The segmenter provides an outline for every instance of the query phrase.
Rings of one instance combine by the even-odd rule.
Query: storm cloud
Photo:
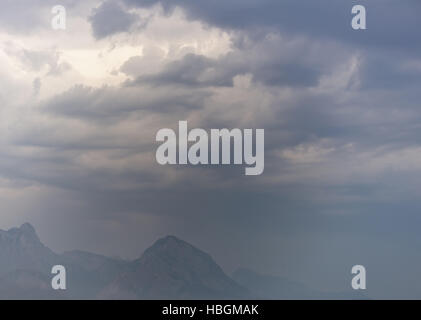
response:
[[[93,31],[93,34],[96,39],[100,39],[120,32],[128,31],[129,29],[139,17],[133,14],[126,12],[119,2],[111,1],[105,1],[97,8],[93,9],[93,14],[88,18],[91,23]]]
[[[198,2],[194,1],[125,0],[121,1],[68,1],[68,29],[59,33],[50,28],[50,2],[32,2],[20,11],[17,2],[6,1],[0,14],[0,167],[1,229],[28,221],[35,225],[49,246],[59,251],[76,248],[133,258],[158,237],[173,234],[192,242],[214,255],[228,271],[241,265],[267,273],[282,275],[323,291],[341,290],[349,285],[347,276],[353,264],[361,263],[374,270],[372,297],[420,297],[421,286],[407,284],[421,264],[417,249],[421,241],[416,225],[419,221],[420,139],[419,112],[421,69],[419,38],[420,20],[416,14],[421,4],[417,1],[371,1],[366,3],[368,15],[367,31],[353,31],[350,25],[353,1],[287,1],[263,0]],[[190,128],[265,128],[265,171],[261,177],[245,177],[241,167],[231,165],[220,167],[194,166],[159,166],[155,159],[157,131],[162,128],[176,128],[179,120],[187,120]],[[408,278],[384,282],[396,268],[403,268]]]

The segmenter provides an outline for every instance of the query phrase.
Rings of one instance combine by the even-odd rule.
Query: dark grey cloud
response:
[[[97,8],[93,9],[92,15],[89,18],[92,28],[94,37],[97,39],[101,39],[108,36],[118,33],[128,31],[138,18],[139,17],[135,14],[127,12],[124,8],[119,2],[113,1],[105,1]]]
[[[368,52],[362,60],[361,73],[362,82],[361,86],[363,90],[380,89],[388,89],[392,90],[403,89],[414,89],[421,85],[421,70],[420,66],[413,65],[414,61],[410,59],[407,55],[400,54],[396,52]]]
[[[194,110],[203,108],[204,100],[211,95],[205,90],[181,90],[169,92],[165,89],[158,89],[152,93],[146,88],[134,88],[128,87],[116,88],[106,86],[98,89],[80,85],[78,85],[61,94],[54,97],[43,106],[43,111],[50,114],[63,117],[79,119],[94,123],[104,123],[115,124],[126,119],[137,112],[145,111],[151,113],[162,114],[169,113],[182,115]]]
[[[272,51],[270,54],[264,53],[259,55],[258,51],[267,49],[265,41],[255,43],[249,50],[247,55],[243,50],[236,50],[216,59],[212,59],[202,55],[188,54],[179,60],[167,64],[162,71],[155,74],[148,74],[137,77],[134,81],[129,81],[127,85],[137,85],[141,84],[158,86],[163,85],[171,85],[191,87],[232,87],[234,78],[240,75],[252,74],[254,81],[268,86],[303,87],[308,87],[317,85],[320,77],[331,70],[331,66],[319,61],[313,64],[304,56],[298,53],[302,59],[292,56],[301,48],[283,48],[283,52],[278,54]],[[123,65],[122,70],[127,69],[129,62],[132,68],[136,68],[135,62],[132,58]],[[332,64],[335,59],[332,59]]]
[[[249,0],[245,1],[237,0],[228,2],[221,0],[205,2],[200,2],[192,0],[182,0],[178,1],[166,0],[124,0],[127,4],[132,6],[149,7],[159,3],[170,14],[176,6],[185,10],[190,19],[197,20],[226,29],[231,29],[251,31],[261,28],[273,29],[290,34],[303,35],[322,38],[329,38],[342,42],[349,42],[356,45],[362,45],[370,47],[386,47],[393,49],[410,51],[415,50],[420,51],[419,41],[412,41],[417,38],[421,23],[418,14],[421,8],[421,4],[416,0],[395,1],[391,0],[383,0],[361,1],[366,6],[368,14],[368,29],[363,32],[355,32],[350,26],[352,16],[351,9],[357,3],[352,0],[339,1],[325,0],[312,1],[304,0]]]
[[[164,71],[158,74],[140,76],[133,82],[129,83],[129,85],[143,84],[148,84],[157,86],[162,85],[180,85],[193,87],[200,86],[204,87],[211,86],[233,86],[232,78],[236,75],[234,70],[230,70],[224,69],[219,66],[217,61],[203,56],[192,54],[188,54],[181,59],[181,60],[169,63],[165,68]]]

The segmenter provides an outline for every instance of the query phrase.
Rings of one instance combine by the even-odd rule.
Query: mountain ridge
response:
[[[142,254],[140,258],[132,262],[132,269],[123,274],[101,293],[101,298],[114,298],[121,296],[128,298],[153,299],[229,299],[249,298],[247,290],[239,285],[224,273],[222,269],[213,259],[210,255],[198,249],[192,245],[174,236],[168,236],[158,240]]]
[[[174,300],[187,299],[230,299],[234,300],[265,299],[368,299],[363,293],[350,291],[329,293],[313,290],[300,283],[274,276],[261,274],[241,267],[229,277],[215,261],[212,256],[187,242],[171,235],[159,239],[146,249],[140,257],[134,260],[122,260],[80,250],[67,251],[60,254],[54,252],[44,245],[39,238],[34,227],[27,222],[20,226],[6,230],[0,230],[0,299],[165,299]],[[55,265],[65,265],[68,286],[66,291],[54,291],[51,287],[51,268]]]
[[[34,227],[26,222],[19,227],[6,230],[0,230],[0,283],[7,283],[7,287],[10,292],[15,292],[14,297],[25,291],[25,281],[32,284],[29,296],[35,296],[38,287],[40,297],[96,299],[160,299],[171,298],[175,299],[214,298],[239,298],[248,296],[247,290],[239,285],[225,273],[209,254],[172,235],[159,239],[151,246],[137,259],[130,261],[116,259],[80,250],[67,251],[60,254],[54,252],[44,245],[39,238]],[[51,269],[53,265],[64,265],[66,270],[68,289],[63,292],[44,292],[50,287]],[[0,298],[7,297],[7,292],[2,291],[0,285]]]

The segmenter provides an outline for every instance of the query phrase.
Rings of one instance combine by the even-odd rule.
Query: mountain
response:
[[[50,300],[67,299],[66,293],[57,291],[51,290],[51,278],[37,271],[25,270],[17,270],[7,274],[0,278],[0,300],[7,300],[15,299],[26,300],[31,300],[35,299],[40,300]]]
[[[53,265],[57,264],[58,256],[48,248],[42,244],[35,230],[30,224],[27,223],[18,228],[13,228],[7,231],[0,230],[0,299],[58,299],[62,298],[62,294],[51,290],[50,278],[49,273]]]
[[[173,236],[169,236],[159,240],[151,247],[145,251],[141,258],[132,263],[131,270],[120,275],[113,283],[103,290],[100,297],[107,299],[123,298],[128,299],[244,299],[249,297],[248,291],[229,278],[208,254]]]
[[[248,298],[248,292],[225,274],[209,255],[176,237],[170,236],[159,240],[138,259],[134,261],[124,261],[82,251],[73,251],[57,254],[42,244],[35,230],[30,224],[26,223],[20,227],[11,229],[6,231],[0,230],[0,299],[18,298],[23,299],[94,299],[98,298],[107,299],[197,299],[201,298],[218,299],[230,298],[235,299]],[[62,265],[66,266],[67,290],[63,291],[54,291],[51,287],[51,268],[55,265]]]
[[[58,299],[71,298],[86,299],[93,298],[120,273],[124,271],[128,262],[118,260],[80,251],[67,252],[63,254],[56,254],[41,242],[34,228],[26,222],[21,227],[8,230],[0,230],[0,299],[13,298],[29,299],[33,298],[42,299]],[[67,291],[56,291],[51,289],[51,270],[54,265],[62,265],[66,266],[67,286]]]
[[[127,261],[107,257],[82,251],[72,251],[61,254],[56,254],[41,242],[35,230],[29,223],[6,231],[0,230],[0,299],[239,299],[367,299],[361,292],[351,290],[337,293],[328,293],[312,290],[302,284],[278,277],[260,274],[246,269],[239,269],[229,278],[211,256],[188,243],[170,235],[157,241],[137,260]],[[54,265],[64,265],[66,269],[67,291],[56,291],[51,288],[51,270]]]
[[[102,289],[111,283],[119,274],[128,270],[130,263],[126,261],[110,258],[104,256],[82,251],[71,251],[63,253],[60,257],[60,263],[66,267],[68,290],[71,297],[76,297],[79,299],[91,299],[96,297]]]
[[[7,231],[0,230],[0,276],[9,272],[22,269],[28,269],[38,271],[42,273],[48,272],[57,257],[51,250],[43,245],[37,235],[34,228],[30,224],[26,223],[19,228],[13,228]]]

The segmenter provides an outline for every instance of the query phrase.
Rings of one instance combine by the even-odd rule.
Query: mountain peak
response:
[[[34,227],[29,223],[24,223],[24,225],[23,223],[19,229],[24,233],[29,234],[35,234],[36,236],[36,232]]]
[[[167,245],[184,246],[190,246],[188,243],[172,235],[169,235],[167,236],[157,240],[152,247],[157,246]]]
[[[23,241],[36,244],[40,244],[41,242],[38,236],[34,227],[29,223],[25,223],[21,225],[21,227],[17,230],[20,232],[18,232],[23,240]]]
[[[8,245],[16,246],[16,245],[22,248],[31,248],[35,246],[39,247],[43,246],[37,234],[35,229],[32,225],[28,223],[23,223],[20,227],[16,228],[12,228],[6,231],[0,230],[0,247]]]
[[[135,261],[130,271],[122,275],[102,292],[102,297],[110,298],[120,296],[127,298],[154,299],[190,299],[229,298],[235,299],[247,296],[247,291],[236,283],[224,273],[220,266],[213,260],[209,254],[174,236],[167,236],[160,239],[144,252],[140,259]]]
[[[12,228],[6,231],[0,230],[0,273],[12,272],[18,270],[35,270],[40,272],[47,273],[51,270],[51,262],[55,257],[53,252],[42,244],[33,226],[27,222],[18,227]]]
[[[177,260],[183,257],[188,260],[189,257],[199,258],[199,256],[202,260],[206,260],[208,263],[212,264],[213,262],[212,258],[206,253],[202,251],[185,241],[180,239],[173,235],[169,235],[156,241],[153,245],[144,252],[141,259],[153,256],[160,256],[173,257],[177,259]]]
[[[165,237],[158,240],[159,242],[159,240],[172,241],[184,242],[184,241],[180,239],[173,235],[169,235]]]

